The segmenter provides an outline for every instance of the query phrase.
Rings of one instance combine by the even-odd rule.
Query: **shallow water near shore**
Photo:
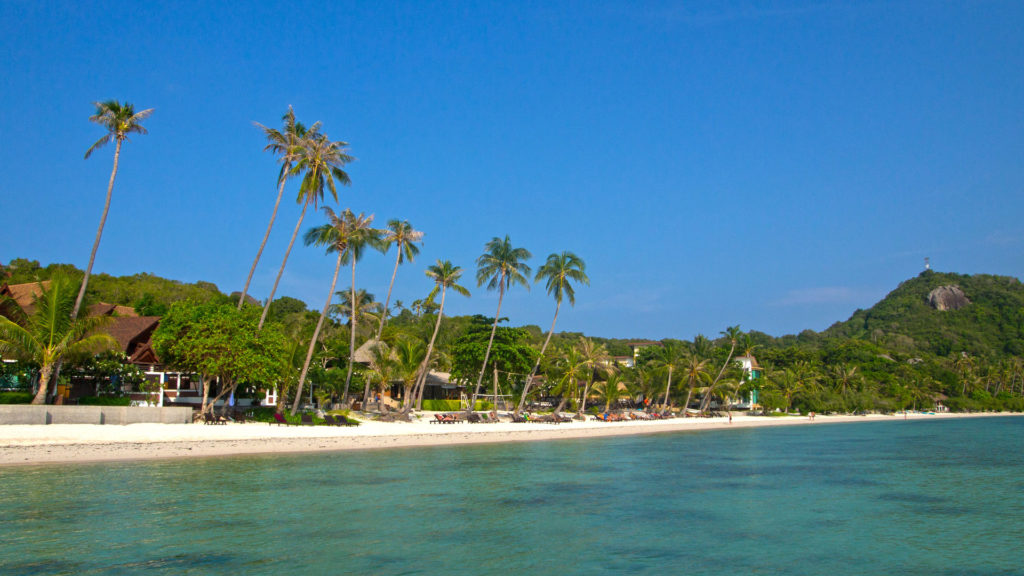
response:
[[[1024,418],[980,418],[933,421],[864,423],[711,431],[596,439],[302,455],[47,466],[0,469],[0,574],[203,574],[354,573],[361,574],[510,573],[857,574],[1024,574],[1024,501]]]

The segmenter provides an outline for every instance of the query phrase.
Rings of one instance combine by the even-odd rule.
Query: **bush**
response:
[[[131,402],[131,398],[126,396],[122,397],[104,396],[85,396],[78,399],[78,405],[105,406],[130,406]]]
[[[0,404],[30,404],[33,396],[30,392],[0,392]]]
[[[462,410],[460,400],[434,400],[423,400],[423,410],[428,411],[450,412]],[[482,400],[478,400],[476,404],[475,410],[482,411],[492,410],[492,403]]]

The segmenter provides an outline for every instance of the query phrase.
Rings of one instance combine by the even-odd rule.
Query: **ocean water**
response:
[[[679,433],[639,437],[308,455],[31,467],[0,469],[0,574],[52,574],[827,574],[831,576],[875,574],[984,575],[1024,573],[1024,417],[846,424]]]

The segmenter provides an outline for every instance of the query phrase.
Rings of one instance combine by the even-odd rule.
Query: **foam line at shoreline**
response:
[[[357,427],[282,427],[263,424],[231,424],[224,426],[206,426],[195,424],[135,424],[123,426],[85,425],[0,425],[0,466],[75,463],[278,454],[301,454],[355,450],[364,450],[607,437],[689,431],[720,430],[773,426],[816,425],[835,423],[905,421],[903,414],[892,416],[818,416],[812,421],[805,417],[765,417],[736,415],[731,422],[726,418],[698,418],[612,423],[593,421],[559,424],[428,424],[427,417],[412,423],[365,422]],[[1011,414],[911,414],[905,418],[910,421],[1017,415]]]

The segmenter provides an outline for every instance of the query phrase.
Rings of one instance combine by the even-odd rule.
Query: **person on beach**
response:
[[[731,411],[728,415],[728,423],[731,424],[732,422],[732,416]]]

